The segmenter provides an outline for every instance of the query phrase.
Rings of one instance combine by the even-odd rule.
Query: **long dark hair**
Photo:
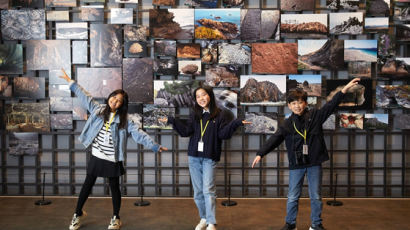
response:
[[[125,91],[121,89],[116,89],[118,90],[113,91],[108,97],[106,101],[106,106],[101,113],[102,116],[103,114],[104,119],[104,123],[106,123],[109,119],[111,111],[110,107],[108,104],[108,102],[110,98],[115,96],[118,94],[122,94],[123,96],[123,101],[122,105],[118,108],[117,113],[118,114],[120,118],[120,122],[119,127],[120,129],[125,128],[125,127],[127,123],[128,103],[128,95]]]
[[[203,108],[197,103],[196,96],[196,92],[200,89],[201,89],[205,90],[208,95],[209,95],[210,99],[209,105],[210,119],[216,118],[221,111],[218,107],[217,107],[214,93],[212,88],[207,86],[200,86],[194,90],[193,94],[195,101],[194,109],[195,117],[198,121],[199,120],[202,118]]]

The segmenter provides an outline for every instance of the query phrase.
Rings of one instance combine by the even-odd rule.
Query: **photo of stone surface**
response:
[[[48,76],[49,80],[49,84],[54,84],[67,85],[67,81],[59,77],[60,75],[61,77],[61,68],[57,69],[51,69],[47,72],[49,72]],[[69,77],[70,79],[71,73],[71,68],[67,68],[69,69],[65,69],[65,71]]]
[[[205,71],[205,83],[210,86],[213,87],[239,87],[239,77],[241,73],[240,67],[239,66],[231,65],[224,65],[222,66],[212,66],[208,67]]]
[[[218,63],[218,42],[214,40],[213,41],[201,40],[200,44],[201,46],[201,54],[202,52],[201,62],[207,64],[214,64]]]
[[[11,0],[11,6],[14,8],[44,8],[44,4],[43,0]],[[0,6],[0,9],[8,9],[6,8],[1,8]]]
[[[326,7],[329,9],[338,10],[342,9],[351,10],[359,10],[360,0],[326,0]]]
[[[196,43],[181,43],[177,44],[177,58],[184,58],[199,59],[201,51],[200,44]]]
[[[50,111],[72,111],[73,108],[72,103],[72,98],[70,97],[50,97]]]
[[[336,122],[336,118],[335,114],[331,114],[328,118],[322,125],[322,129],[325,130],[335,130]]]
[[[396,54],[396,49],[395,44],[396,44],[394,36],[387,34],[380,34],[378,40],[378,55],[381,56],[395,56]]]
[[[147,55],[147,44],[144,42],[134,41],[124,42],[124,56],[127,57],[146,57]]]
[[[237,8],[242,7],[244,6],[245,0],[222,0],[222,4],[224,8],[225,7],[228,8],[233,7]]]
[[[260,39],[265,40],[280,40],[280,11],[278,10],[262,10],[261,13],[261,35]]]
[[[56,23],[56,39],[88,39],[88,24],[86,23]]]
[[[9,7],[9,1],[0,1],[0,9],[8,9]]]
[[[41,77],[14,77],[13,80],[14,89],[13,96],[16,97],[21,98],[40,99],[45,98],[45,78]]]
[[[176,39],[193,39],[194,35],[194,9],[150,9],[149,14],[149,22],[150,36],[155,38]]]
[[[282,106],[286,104],[286,75],[241,75],[240,80],[240,105],[254,105],[277,106]]]
[[[363,109],[370,109],[373,107],[372,92],[373,92],[372,85],[372,80],[368,79],[361,79],[359,83],[348,90],[343,99],[341,103],[339,104],[338,109],[358,109],[356,110]],[[327,102],[331,100],[336,93],[342,90],[342,88],[351,80],[347,79],[341,79],[337,80],[327,80],[326,83],[327,84],[326,89],[327,96],[326,99]]]
[[[280,29],[281,37],[288,38],[326,38],[328,33],[327,14],[281,14],[281,20]]]
[[[92,97],[99,98],[107,98],[110,93],[117,89],[122,89],[122,75],[121,68],[77,68],[77,81],[86,91],[90,93]]]
[[[71,61],[70,40],[30,40],[25,42],[26,44],[26,56],[27,70],[52,70],[50,69],[60,70],[61,75],[61,68],[67,70],[71,69]]]
[[[409,21],[410,19],[410,7],[403,5],[395,5],[394,8],[393,19],[399,21]]]
[[[87,114],[87,110],[81,105],[81,101],[77,97],[73,97],[75,98],[72,98],[73,108],[73,120],[87,120],[88,116]]]
[[[94,5],[84,5],[86,6],[81,6],[81,10],[80,17],[82,21],[104,21],[104,6]]]
[[[344,40],[298,40],[298,70],[321,70],[332,69],[330,70],[339,69],[345,69],[344,54]]]
[[[200,75],[201,73],[201,61],[199,60],[187,60],[181,61],[182,60],[178,61],[178,70],[180,75]]]
[[[176,41],[174,40],[155,40],[154,43],[154,54],[157,56],[176,56]]]
[[[123,89],[128,93],[129,97],[129,102],[149,103],[153,103],[153,60],[150,58],[127,58],[123,60]]]
[[[110,13],[110,24],[133,24],[133,8],[111,8]]]
[[[397,24],[396,27],[396,37],[397,41],[410,41],[410,24]]]
[[[248,40],[246,41],[259,40],[261,37],[261,10],[259,9],[243,9],[240,11],[241,15],[241,30],[240,32],[241,36],[241,40]]]
[[[363,129],[364,122],[364,118],[363,114],[353,113],[343,113],[339,114],[339,124],[341,128],[352,129]]]
[[[345,62],[356,61],[373,62],[377,62],[377,40],[344,40],[345,44],[344,45],[344,58]]]
[[[77,5],[77,1],[75,0],[45,0],[46,7],[50,8],[51,7],[76,7]]]
[[[225,89],[214,88],[213,90],[215,97],[216,103],[218,108],[227,110],[231,112],[234,118],[238,117],[237,116],[238,111],[237,104],[238,106],[237,99],[238,96],[237,92],[231,90]]]
[[[391,57],[393,58],[380,58],[378,62],[378,78],[393,79],[405,79],[409,77],[410,75],[410,58],[403,58],[395,57],[397,58]]]
[[[72,41],[72,63],[75,64],[87,64],[88,62],[88,42],[86,41]]]
[[[370,62],[349,62],[348,65],[348,75],[353,78],[357,77],[362,78],[362,77],[371,78],[372,74],[372,67]]]
[[[278,114],[276,113],[271,113],[251,112],[246,112],[245,115],[245,120],[253,123],[245,126],[245,133],[264,134],[274,134],[278,129]]]
[[[73,129],[73,123],[72,114],[50,114],[51,129]]]
[[[152,4],[155,6],[175,6],[175,0],[152,0]]]
[[[23,48],[22,44],[0,44],[0,74],[22,74],[23,72]]]
[[[356,12],[352,13],[329,13],[329,22],[330,34],[349,34],[353,35],[362,34],[363,32],[363,25],[364,27],[363,18],[363,12]]]
[[[90,24],[90,46],[91,66],[94,67],[117,66],[121,66],[122,62],[122,50],[121,46],[122,42],[122,36],[121,27],[118,25],[94,24]]]
[[[392,0],[366,0],[366,15],[371,16],[389,16],[390,14],[390,1]]]
[[[218,63],[221,64],[251,64],[251,49],[250,45],[241,43],[236,44],[220,43],[218,46]]]
[[[301,89],[305,91],[308,95],[309,96],[314,96],[319,97],[321,96],[322,84],[322,76],[320,75],[311,75],[306,74],[302,75],[289,75],[289,79],[287,82],[287,87],[288,91],[296,89]]]
[[[12,79],[6,76],[2,75],[0,75],[0,98],[3,97],[11,97],[12,95]]]
[[[50,132],[49,102],[47,102],[45,103],[18,103],[6,104],[5,107],[6,113],[5,117],[6,123],[6,130],[10,132]]]
[[[389,125],[388,116],[388,114],[365,114],[364,124],[364,128],[367,129],[387,129]]]
[[[146,129],[172,129],[172,125],[165,123],[159,121],[158,119],[170,116],[175,117],[175,108],[170,108],[158,107],[154,105],[150,104],[144,104],[143,113],[143,127]]]
[[[56,11],[47,11],[46,13],[46,17],[47,21],[55,21],[68,22],[69,20],[69,11],[60,11],[54,10]]]
[[[297,73],[298,58],[297,57],[297,43],[252,43],[252,72],[255,73],[278,74],[290,74]]]
[[[172,59],[155,59],[154,62],[154,72],[159,75],[178,75],[179,72],[178,67],[178,63],[175,58],[170,58]]]
[[[39,143],[38,136],[39,134],[34,132],[28,133],[20,133],[12,132],[8,134],[9,139],[7,151],[10,155],[18,156],[25,155],[37,155],[39,151]]]
[[[365,28],[366,32],[373,33],[371,32],[376,33],[384,31],[387,31],[389,28],[389,17],[366,17],[365,20]]]
[[[53,84],[49,84],[48,88],[49,92],[49,97],[71,97],[71,91],[68,84],[60,85]]]
[[[130,25],[125,25],[124,28],[124,40],[127,41],[147,41],[147,37],[149,36],[149,31],[148,26],[138,25],[140,26]]]
[[[19,10],[1,10],[1,32],[3,40],[38,40],[45,39],[46,32],[45,31],[45,10],[41,9],[32,10],[26,9]]]
[[[188,80],[184,81],[178,80],[173,81],[171,80],[168,81],[164,80],[154,80],[154,104],[158,106],[167,107],[193,107],[195,102],[194,103],[194,98],[193,91],[200,85],[199,81],[192,80]]]
[[[195,9],[195,39],[213,39],[220,40],[235,39],[240,37],[241,16],[240,9],[215,9],[211,11],[207,9]]]
[[[402,130],[406,129],[406,130],[410,129],[410,114],[396,114],[394,115],[393,124],[393,128],[398,130]]]
[[[409,109],[410,107],[410,85],[376,85],[376,107],[381,108],[405,108]]]
[[[183,5],[195,7],[212,8],[217,8],[217,5],[218,1],[216,0],[185,0]]]
[[[137,103],[139,104],[135,104],[129,104],[128,107],[128,120],[132,122],[140,128],[142,129],[143,127],[143,104]]]
[[[315,0],[280,0],[280,9],[284,11],[295,11],[310,10],[314,10],[315,8]]]

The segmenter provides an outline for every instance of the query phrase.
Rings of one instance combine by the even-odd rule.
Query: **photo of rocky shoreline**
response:
[[[195,9],[195,39],[214,39],[221,40],[234,39],[239,38],[240,34],[240,9],[215,9],[211,11],[207,9]]]
[[[344,69],[345,65],[344,58],[344,44],[343,40],[298,40],[298,70],[316,70],[339,69]]]
[[[20,133],[12,132],[8,134],[9,138],[9,141],[7,151],[10,155],[18,156],[25,155],[37,155],[39,150],[39,142],[38,138],[39,134],[37,133]]]
[[[149,9],[149,22],[150,36],[155,38],[176,39],[193,39],[194,31],[194,9]]]

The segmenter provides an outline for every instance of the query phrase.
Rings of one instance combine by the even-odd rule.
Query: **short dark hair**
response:
[[[288,93],[287,102],[288,103],[292,103],[290,102],[301,100],[305,102],[307,102],[307,94],[304,90],[300,89],[293,89]]]

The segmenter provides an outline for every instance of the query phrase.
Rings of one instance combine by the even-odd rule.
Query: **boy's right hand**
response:
[[[341,90],[344,95],[351,87],[352,87],[356,85],[357,85],[360,80],[360,78],[356,78],[352,79],[347,85],[346,84],[342,90]]]
[[[62,76],[58,76],[61,78],[67,81],[68,82],[70,82],[71,79],[70,78],[66,73],[64,69],[62,67],[61,71],[62,69],[63,75]]]
[[[161,117],[163,118],[158,118],[158,121],[163,123],[167,123],[168,122],[168,118],[166,117]]]
[[[256,156],[252,164],[252,168],[254,168],[254,167],[258,162],[259,164],[260,159],[261,161],[261,156],[257,155],[259,156]]]

